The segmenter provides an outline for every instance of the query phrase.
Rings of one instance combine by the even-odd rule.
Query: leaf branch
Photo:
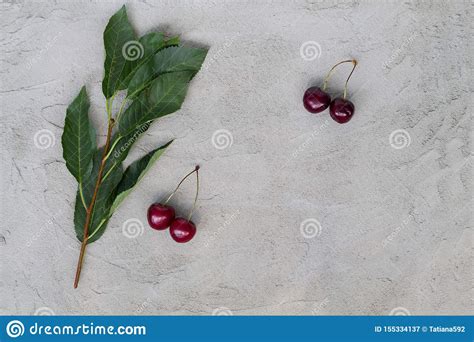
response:
[[[102,236],[113,213],[150,169],[155,161],[160,158],[171,142],[157,148],[132,163],[124,170],[123,163],[134,143],[150,126],[154,120],[179,110],[185,98],[189,82],[199,70],[207,54],[207,49],[179,46],[179,37],[168,38],[162,33],[152,32],[140,37],[136,35],[128,18],[126,7],[122,6],[109,20],[103,35],[105,51],[104,74],[102,90],[106,100],[107,132],[105,145],[98,149],[95,129],[89,119],[90,102],[84,86],[67,109],[63,134],[61,139],[66,166],[78,183],[74,213],[74,228],[81,245],[74,282],[74,289],[78,286],[87,246]],[[124,90],[126,95],[114,116],[112,107],[115,95]],[[133,54],[136,47],[139,51],[137,55]]]

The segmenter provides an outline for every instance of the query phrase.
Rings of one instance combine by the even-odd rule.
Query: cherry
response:
[[[305,92],[303,98],[303,102],[304,106],[308,112],[313,113],[319,113],[323,111],[330,106],[331,98],[325,91],[318,87],[309,87]]]
[[[191,220],[191,218],[195,208],[197,202],[199,190],[199,175],[198,171],[200,166],[197,166],[195,170],[196,174],[196,193],[192,209],[191,210],[187,219],[181,218],[176,218],[172,223],[170,227],[170,233],[173,240],[179,243],[184,243],[188,242],[193,238],[196,233],[196,228],[195,224]]]
[[[168,228],[171,224],[175,218],[175,211],[173,207],[167,204],[168,202],[177,191],[184,180],[188,177],[193,173],[199,171],[199,166],[196,166],[194,170],[187,174],[179,183],[175,190],[172,192],[164,203],[164,204],[159,203],[155,203],[150,206],[148,210],[147,215],[148,222],[151,228],[158,230],[164,230]]]
[[[352,59],[353,67],[346,81],[344,89],[343,97],[338,97],[333,100],[330,105],[330,115],[333,120],[341,124],[346,123],[351,120],[355,110],[354,104],[350,101],[346,99],[348,82],[354,70],[357,65],[357,61]]]
[[[333,120],[341,124],[346,123],[352,118],[355,109],[354,104],[350,101],[343,98],[338,97],[331,102],[330,107],[330,115]]]
[[[158,230],[164,230],[168,228],[171,224],[175,218],[175,211],[173,207],[165,204],[155,203],[150,206],[148,210],[147,215],[148,222],[151,228]]]
[[[343,123],[349,121],[353,113],[353,104],[349,101],[345,100],[347,89],[347,84],[357,64],[357,60],[345,60],[338,63],[331,68],[325,78],[323,82],[322,90],[320,87],[311,87],[306,90],[303,97],[303,102],[304,106],[309,112],[314,113],[320,113],[330,106],[330,111],[334,103],[338,103],[341,101],[331,101],[330,95],[326,91],[327,83],[335,69],[338,65],[345,63],[353,63],[353,68],[347,80],[346,81],[343,100],[349,103],[352,107],[352,112],[347,119],[344,115],[344,119],[337,119],[331,113],[331,117],[338,122]],[[334,112],[336,116],[342,110],[339,106],[335,106],[336,110]],[[341,107],[344,109],[343,113],[347,112],[347,107]]]
[[[179,243],[185,243],[190,241],[194,236],[196,232],[196,228],[195,224],[191,221],[181,217],[175,219],[172,223],[170,227],[170,233],[173,240]]]

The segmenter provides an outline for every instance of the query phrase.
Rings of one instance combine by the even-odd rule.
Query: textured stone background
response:
[[[73,291],[72,284],[79,248],[72,225],[76,183],[64,165],[60,141],[66,108],[83,84],[87,85],[93,106],[91,116],[98,130],[105,133],[104,99],[100,90],[103,62],[103,27],[123,2],[60,1],[56,2],[2,1],[1,7],[1,171],[2,187],[0,235],[1,281],[0,314],[54,313],[59,314],[315,314],[468,314],[472,308],[472,158],[471,153],[472,75],[472,3],[452,0],[448,3],[380,1],[341,2],[329,1],[178,1],[128,2],[129,17],[140,34],[157,29],[180,35],[187,42],[211,47],[204,68],[193,81],[182,110],[159,121],[143,137],[128,162],[173,137],[177,140],[113,217],[103,238],[89,247],[79,289]],[[195,239],[185,246],[174,243],[166,232],[157,233],[146,226],[146,207],[166,195],[197,162],[202,165],[202,193],[195,219],[199,229]],[[327,114],[311,115],[303,110],[301,99],[306,87],[319,82],[332,65],[352,56],[361,62],[350,83],[349,95],[357,110],[351,123],[338,126]],[[188,213],[194,194],[194,183],[189,181],[173,202],[181,213]],[[331,93],[339,95],[350,66],[343,66],[331,82]],[[123,231],[139,235],[128,239]]]

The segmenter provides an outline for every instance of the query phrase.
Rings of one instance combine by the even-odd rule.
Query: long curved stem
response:
[[[357,64],[356,60],[345,60],[338,63],[332,67],[326,76],[323,82],[323,90],[326,90],[327,84],[327,83],[332,75],[336,67],[344,63],[352,63],[355,65]],[[351,73],[352,75],[352,72]]]
[[[196,193],[194,201],[193,206],[188,217],[188,221],[190,221],[191,218],[195,208],[197,202],[199,190],[199,176],[198,169],[196,169]]]
[[[101,184],[102,176],[106,162],[105,158],[107,155],[109,147],[112,134],[112,130],[115,122],[111,115],[111,104],[107,99],[106,104],[108,119],[108,128],[106,141],[103,153],[102,154],[101,162],[98,173],[93,195],[90,203],[86,210],[86,217],[84,226],[84,230],[82,243],[77,266],[74,284],[74,288],[77,288],[79,281],[86,249],[88,238],[88,231],[92,214],[93,207],[94,207],[100,185]]]
[[[352,59],[353,67],[345,83],[343,98],[345,99],[347,94],[347,88],[348,82],[355,69],[357,65],[357,61],[354,59],[353,61]]]
[[[189,176],[195,172],[198,172],[199,168],[199,165],[197,165],[194,170],[190,172],[184,177],[183,178],[179,183],[175,189],[169,196],[164,203],[165,204],[167,204],[169,201],[177,191],[181,185]]]

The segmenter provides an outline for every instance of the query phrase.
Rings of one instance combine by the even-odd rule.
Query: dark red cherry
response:
[[[148,221],[151,228],[158,230],[164,230],[168,228],[174,220],[175,216],[175,212],[174,208],[168,205],[164,205],[160,203],[154,203],[149,207],[147,215]]]
[[[185,243],[191,240],[194,236],[196,232],[196,228],[195,224],[191,221],[183,218],[176,218],[172,223],[170,227],[170,233],[173,240],[179,243]]]
[[[303,98],[303,102],[304,106],[309,112],[314,113],[319,113],[323,111],[329,107],[331,100],[330,96],[322,89],[318,87],[309,87],[305,92]]]
[[[346,123],[351,119],[354,113],[355,109],[354,104],[350,101],[343,98],[336,98],[331,102],[330,107],[330,115],[333,120],[341,124]]]

